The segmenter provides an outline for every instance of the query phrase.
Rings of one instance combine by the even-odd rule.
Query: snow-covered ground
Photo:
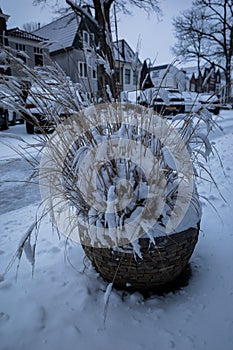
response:
[[[233,190],[233,111],[222,111],[218,121],[224,132],[216,131],[211,136],[223,165],[222,170],[218,157],[211,157],[210,165],[213,175],[226,202],[222,199],[214,185],[199,182],[199,192],[208,199],[203,202],[203,216],[199,240],[191,260],[192,276],[187,287],[183,287],[176,293],[170,293],[164,296],[154,296],[146,300],[139,294],[129,294],[113,290],[110,296],[106,321],[104,326],[104,295],[107,285],[92,268],[88,268],[84,271],[83,259],[84,255],[80,246],[57,236],[47,218],[42,222],[36,250],[36,264],[33,279],[31,273],[30,256],[23,255],[16,281],[16,263],[4,276],[4,271],[18,247],[18,243],[34,219],[37,208],[36,203],[39,199],[39,189],[35,184],[32,189],[17,182],[17,191],[14,183],[0,183],[1,200],[0,227],[0,350],[58,349],[103,350],[109,349],[150,350],[154,349],[165,350],[170,349],[187,350],[192,349],[231,350],[233,346],[233,222],[232,218]],[[23,177],[27,178],[29,169],[25,161],[13,159],[18,157],[10,148],[0,145],[1,180],[17,180]],[[34,142],[34,136],[26,135],[24,124],[9,128],[9,133],[16,133],[30,142]],[[16,146],[19,141],[4,139]]]

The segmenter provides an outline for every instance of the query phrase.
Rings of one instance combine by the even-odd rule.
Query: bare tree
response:
[[[177,41],[172,50],[175,55],[181,55],[186,60],[197,60],[197,64],[199,75],[201,74],[201,64],[203,53],[206,52],[207,46],[206,48],[207,43],[203,34],[205,26],[205,12],[198,9],[191,8],[191,9],[184,11],[181,16],[179,16],[173,19],[174,33]],[[194,31],[193,28],[200,30],[198,32]]]
[[[22,26],[25,31],[29,32],[29,33],[34,31],[40,28],[40,23],[38,22],[32,22],[34,21],[23,24],[23,26]]]
[[[233,4],[232,0],[195,0],[191,9],[185,12],[180,16],[174,19],[174,28],[176,32],[177,43],[174,47],[174,53],[182,55],[189,59],[196,58],[200,69],[200,62],[203,61],[213,64],[218,67],[224,72],[226,81],[226,102],[230,101],[231,97],[231,73],[233,49]]]
[[[142,9],[148,13],[152,11],[160,15],[161,11],[158,5],[159,0],[118,0],[120,1],[112,0],[80,0],[78,4],[72,0],[66,0],[67,4],[76,12],[87,17],[94,23],[99,35],[99,44],[100,42],[99,53],[106,64],[102,65],[100,71],[101,84],[103,88],[102,95],[106,95],[106,86],[109,86],[113,98],[116,98],[115,72],[112,40],[111,27],[111,13],[114,12],[114,16],[116,15],[116,11],[120,11],[126,13],[130,13],[130,7],[135,6]],[[33,4],[45,4],[51,2],[57,2],[57,0],[34,0]],[[92,9],[94,13],[93,18],[87,10],[87,6]],[[108,68],[106,71],[106,66],[107,64]]]

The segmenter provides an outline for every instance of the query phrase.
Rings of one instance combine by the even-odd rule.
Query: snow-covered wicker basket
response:
[[[132,292],[138,291],[143,293],[153,291],[153,292],[160,291],[169,284],[170,284],[180,275],[187,265],[196,245],[198,238],[199,228],[191,228],[181,232],[165,236],[155,237],[155,245],[150,242],[149,238],[140,238],[139,242],[143,259],[139,258],[135,253],[131,245],[120,249],[98,248],[83,245],[83,249],[95,268],[105,280],[113,284],[115,288],[123,289]]]
[[[87,256],[101,276],[117,288],[133,291],[155,291],[175,280],[186,267],[197,243],[201,216],[201,207],[195,184],[196,174],[193,167],[199,153],[205,157],[203,149],[191,148],[190,144],[197,137],[201,137],[200,147],[208,145],[206,137],[198,132],[198,126],[193,125],[193,117],[181,115],[181,124],[177,116],[178,125],[174,126],[149,109],[137,105],[113,104],[91,106],[70,118],[66,122],[52,139],[48,152],[49,176],[51,172],[51,161],[56,164],[52,175],[57,176],[57,180],[50,179],[53,196],[45,194],[45,199],[55,197],[54,204],[50,209],[53,214],[57,213],[61,230],[70,238],[80,241]],[[64,215],[59,215],[68,207]]]

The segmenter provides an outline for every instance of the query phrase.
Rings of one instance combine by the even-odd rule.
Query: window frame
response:
[[[83,61],[79,61],[78,64],[78,69],[79,77],[82,79],[87,79],[88,77],[88,68],[87,63]]]
[[[126,85],[130,85],[131,83],[131,69],[127,68],[125,68],[124,76],[124,80]]]

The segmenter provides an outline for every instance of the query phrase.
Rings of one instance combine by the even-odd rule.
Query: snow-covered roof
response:
[[[37,35],[36,35],[32,33],[27,32],[18,28],[14,28],[7,30],[7,36],[9,37],[13,37],[22,39],[26,40],[37,41],[37,42],[46,41],[46,39]]]
[[[155,67],[150,67],[150,71],[154,71],[167,70],[170,65],[171,64],[162,64],[164,65],[153,66]]]
[[[35,34],[47,39],[52,43],[49,47],[49,52],[51,53],[62,49],[66,49],[71,47],[74,41],[80,22],[80,18],[73,12],[66,15],[48,24],[33,32]]]
[[[181,68],[179,69],[183,70],[188,78],[191,79],[192,75],[194,74],[195,77],[199,76],[198,75],[198,70],[197,66],[188,66],[190,67]]]
[[[113,45],[113,49],[114,59],[119,61],[132,63],[135,62],[136,54],[129,45],[124,39],[123,39],[116,42],[114,42]],[[137,59],[138,66],[142,64],[138,57]]]
[[[191,78],[194,73],[194,77],[197,78],[199,74],[198,71],[198,67],[196,66],[188,66],[190,67],[179,68],[184,71],[187,77],[191,79]],[[208,65],[204,64],[205,65],[201,66],[201,74],[203,75],[205,71],[206,67],[208,69],[212,68]]]
[[[9,19],[10,15],[4,14],[1,8],[0,9],[0,17],[5,19],[7,21]]]

